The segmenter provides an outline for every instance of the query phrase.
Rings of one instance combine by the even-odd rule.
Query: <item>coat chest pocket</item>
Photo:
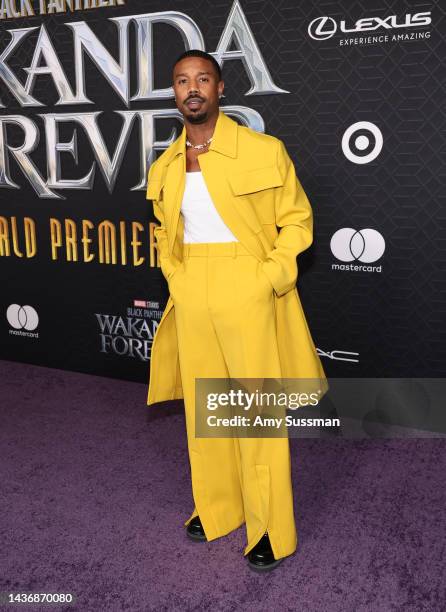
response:
[[[283,180],[277,167],[273,165],[246,171],[231,173],[228,178],[232,191],[237,198],[249,205],[254,209],[260,222],[264,224],[271,224],[275,222],[274,198],[274,193],[272,189],[283,185]]]
[[[159,200],[164,184],[164,176],[161,178],[153,178],[148,182],[146,194],[146,199],[151,200]]]

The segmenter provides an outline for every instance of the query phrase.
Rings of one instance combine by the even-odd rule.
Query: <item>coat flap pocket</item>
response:
[[[150,200],[157,200],[159,199],[159,195],[164,183],[165,182],[159,179],[151,179],[147,186],[146,198]]]
[[[165,181],[166,169],[162,168],[159,170],[154,168],[155,171],[153,172],[154,176],[148,180],[147,190],[146,195],[146,199],[153,200],[158,200],[161,191],[164,185]]]
[[[229,181],[232,189],[235,195],[239,195],[251,193],[283,185],[283,180],[276,165],[262,167],[247,171],[232,173],[229,176]]]

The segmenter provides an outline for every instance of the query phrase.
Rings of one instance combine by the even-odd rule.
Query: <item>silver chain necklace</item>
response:
[[[212,140],[213,137],[210,137],[205,143],[197,145],[192,145],[189,140],[186,140],[186,145],[195,149],[202,149],[206,147]]]

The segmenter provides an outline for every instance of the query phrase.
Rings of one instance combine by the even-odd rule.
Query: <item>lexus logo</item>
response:
[[[336,33],[337,27],[336,21],[332,17],[323,16],[315,19],[309,24],[308,28],[308,32],[309,36],[315,40],[324,40],[332,37]]]
[[[380,154],[383,144],[383,137],[379,128],[373,123],[366,121],[361,121],[353,124],[345,130],[342,140],[342,150],[347,159],[356,164],[365,164],[374,160]]]
[[[6,311],[6,316],[10,326],[16,329],[24,329],[31,332],[37,328],[39,321],[38,315],[35,309],[30,305],[21,306],[17,304],[11,304]]]
[[[404,17],[399,19],[396,15],[391,15],[384,18],[376,17],[368,17],[359,19],[350,27],[346,26],[346,21],[341,19],[339,30],[345,34],[352,34],[371,31],[375,31],[379,29],[389,30],[413,27],[423,27],[431,24],[431,11],[427,11],[414,14],[406,13]],[[319,41],[331,38],[336,32],[338,28],[336,21],[332,17],[322,16],[311,21],[308,27],[308,33],[311,38]]]
[[[358,230],[351,228],[340,228],[332,237],[330,243],[330,247],[333,254],[338,260],[345,262],[351,262],[357,260],[363,263],[369,263],[374,262],[381,258],[385,250],[385,242],[383,236],[376,230],[369,228]]]

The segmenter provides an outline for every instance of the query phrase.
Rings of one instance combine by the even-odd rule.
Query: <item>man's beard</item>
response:
[[[206,122],[208,118],[208,114],[207,111],[203,111],[203,112],[187,114],[185,116],[189,122],[189,123],[194,124],[200,124]]]

